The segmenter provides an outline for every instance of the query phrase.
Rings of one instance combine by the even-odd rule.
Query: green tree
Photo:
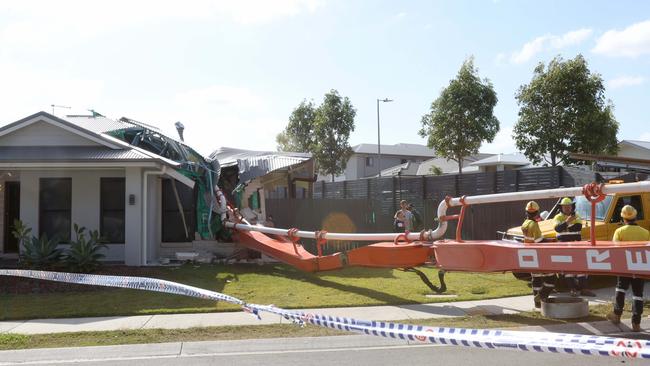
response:
[[[277,147],[278,151],[310,152],[312,148],[314,132],[315,117],[316,111],[312,101],[303,100],[295,110],[291,114],[289,118],[289,122],[285,130],[276,136]]]
[[[481,80],[475,67],[473,57],[465,60],[457,75],[441,93],[439,97],[431,104],[430,112],[422,117],[421,121],[422,127],[419,132],[420,136],[428,138],[428,146],[436,151],[436,155],[457,161],[460,175],[462,173],[463,158],[477,153],[483,141],[492,142],[499,129],[499,121],[493,114],[493,109],[497,102],[497,96],[491,83],[488,79]]]
[[[547,67],[541,62],[534,70],[534,75],[530,83],[519,88],[516,98],[520,107],[518,120],[513,129],[513,137],[519,150],[523,151],[527,158],[534,163],[544,162],[553,166],[569,162],[569,152],[577,152],[589,154],[616,153],[618,124],[614,117],[612,101],[606,100],[604,84],[601,76],[590,72],[587,63],[581,54],[572,59],[565,61],[559,56],[550,61]]]
[[[317,109],[315,114],[314,133],[314,142],[312,146],[312,153],[314,157],[320,173],[332,175],[331,176],[333,182],[335,176],[343,172],[345,168],[352,151],[348,141],[351,132],[354,131],[354,120],[356,111],[347,97],[342,98],[336,90],[332,90],[325,95],[323,102]]]

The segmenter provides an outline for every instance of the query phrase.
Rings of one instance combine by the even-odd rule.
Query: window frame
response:
[[[174,197],[171,202],[167,202],[165,193],[166,185],[171,186],[175,179],[167,178],[162,180],[161,195],[161,226],[160,239],[161,243],[190,243],[195,240],[196,225],[197,221],[196,214],[197,186],[192,191],[192,195],[191,204],[189,208],[185,204],[180,197],[183,208],[188,226],[188,236],[183,240],[170,240],[170,233],[165,231],[165,229],[170,223],[166,217],[166,212],[178,212],[177,204]],[[177,190],[181,187],[190,188],[181,183],[176,180]],[[180,223],[182,226],[182,219]],[[179,196],[181,195],[179,191]]]

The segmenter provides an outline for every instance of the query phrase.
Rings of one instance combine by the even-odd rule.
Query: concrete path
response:
[[[262,320],[243,312],[175,314],[112,317],[49,319],[40,319],[20,321],[8,321],[0,322],[0,333],[33,334],[72,332],[147,329],[185,329],[195,327],[250,325],[288,323],[288,321],[276,315],[261,313]],[[371,320],[394,321],[408,319],[418,319],[452,317],[471,315],[485,315],[510,314],[533,310],[533,301],[532,296],[515,297],[475,301],[448,302],[432,304],[421,304],[394,306],[347,307],[339,308],[302,309],[306,312]],[[596,290],[597,297],[589,299],[591,304],[610,303],[614,292],[612,288]]]

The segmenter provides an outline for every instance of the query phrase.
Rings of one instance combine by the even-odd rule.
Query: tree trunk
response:
[[[459,174],[460,175],[462,175],[462,158],[457,157],[458,166]]]
[[[332,172],[331,177],[331,182],[334,182],[334,175]]]

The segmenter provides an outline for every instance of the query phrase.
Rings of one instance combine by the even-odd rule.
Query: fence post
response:
[[[325,180],[321,181],[322,185],[321,194],[321,198],[324,199],[326,198],[325,194],[326,188]]]
[[[460,174],[456,174],[455,177],[454,183],[455,195],[453,196],[458,197],[460,194],[460,181],[459,183],[460,178]]]
[[[426,176],[423,175],[422,178],[422,197],[423,203],[425,199],[426,200],[427,191]]]
[[[564,187],[563,174],[563,167],[561,166],[557,166],[558,180],[559,187]]]
[[[515,192],[518,192],[519,190],[519,175],[520,171],[519,170],[515,170]]]
[[[368,200],[370,200],[371,194],[371,186],[370,179],[366,179],[367,184],[366,185],[366,196]]]
[[[396,212],[397,208],[396,203],[396,194],[395,179],[397,179],[393,176],[391,179],[392,187],[392,194],[393,212]]]
[[[343,198],[346,199],[347,199],[347,181],[344,180],[343,183]]]

